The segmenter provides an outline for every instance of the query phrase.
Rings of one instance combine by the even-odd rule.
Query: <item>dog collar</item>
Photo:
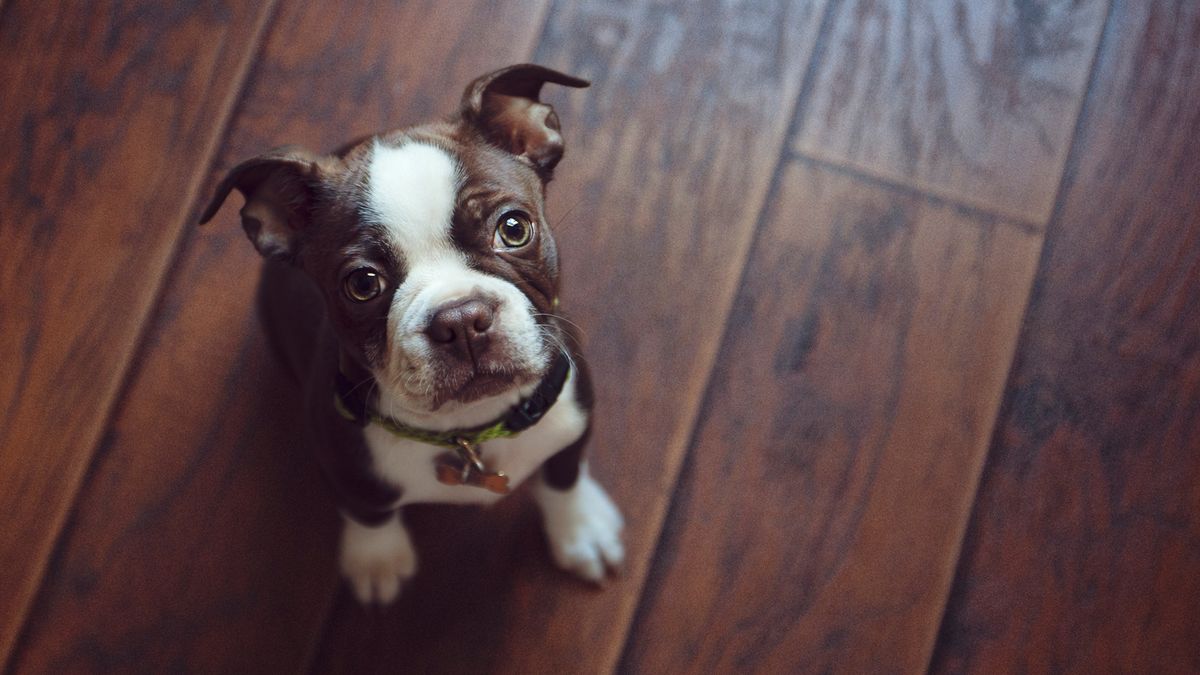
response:
[[[550,370],[531,395],[523,399],[500,418],[488,424],[472,428],[446,431],[432,431],[412,426],[373,410],[364,396],[356,395],[356,386],[339,369],[334,394],[334,407],[342,417],[361,426],[373,423],[400,437],[431,445],[454,449],[458,459],[440,459],[437,465],[438,480],[453,485],[471,485],[502,494],[509,492],[507,476],[500,472],[489,471],[482,462],[480,445],[487,441],[514,436],[536,424],[557,401],[571,370],[570,359],[560,351],[550,366]]]

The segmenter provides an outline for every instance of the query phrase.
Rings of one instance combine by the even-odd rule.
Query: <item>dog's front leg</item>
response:
[[[342,573],[346,577],[359,601],[365,604],[389,604],[396,598],[404,582],[415,574],[417,565],[416,554],[409,535],[397,511],[382,523],[374,526],[363,524],[343,513],[344,523],[341,545],[340,561]]]
[[[599,583],[605,580],[609,571],[618,571],[624,562],[625,552],[622,540],[623,519],[618,509],[604,490],[589,474],[581,453],[587,439],[586,435],[547,460],[534,487],[534,495],[542,513],[546,533],[552,554],[558,566],[592,582]]]
[[[321,352],[327,358],[318,362],[309,385],[307,409],[315,440],[315,453],[325,479],[332,488],[344,521],[340,550],[340,567],[357,598],[364,604],[388,604],[398,596],[403,583],[416,572],[416,556],[410,537],[401,520],[398,505],[403,491],[378,477],[373,470],[373,461],[365,440],[362,427],[338,414],[331,402],[336,366],[336,346],[331,344]],[[325,331],[326,339],[331,341],[331,331]]]

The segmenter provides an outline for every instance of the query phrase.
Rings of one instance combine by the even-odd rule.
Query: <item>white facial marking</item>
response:
[[[375,144],[369,170],[367,218],[382,228],[405,268],[405,277],[396,289],[388,313],[388,347],[387,372],[375,374],[381,390],[381,409],[410,423],[431,423],[423,417],[432,411],[431,396],[448,378],[438,350],[424,332],[434,311],[450,302],[480,296],[496,303],[491,357],[505,372],[530,373],[544,369],[547,360],[542,347],[542,338],[529,299],[509,281],[471,269],[464,253],[452,242],[451,231],[456,197],[462,181],[461,169],[447,150],[411,140],[399,146]]]
[[[397,147],[375,143],[370,167],[368,193],[370,216],[379,224],[385,227],[393,246],[398,250],[409,267],[415,267],[424,261],[454,254],[450,239],[451,219],[459,183],[459,171],[455,161],[446,151],[423,143],[409,142]]]

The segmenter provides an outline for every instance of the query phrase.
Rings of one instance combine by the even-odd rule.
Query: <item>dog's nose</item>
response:
[[[489,304],[481,300],[472,298],[464,301],[455,302],[437,309],[430,321],[427,332],[432,341],[449,349],[461,358],[468,359],[479,356],[486,348],[489,340],[488,330],[493,326],[494,311]]]

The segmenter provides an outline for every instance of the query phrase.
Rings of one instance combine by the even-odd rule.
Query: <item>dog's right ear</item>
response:
[[[230,170],[218,186],[212,199],[200,219],[201,224],[207,223],[219,209],[231,191],[236,187],[247,200],[240,212],[244,231],[262,256],[291,259],[296,252],[299,238],[307,224],[314,188],[321,178],[324,163],[328,160],[300,147],[286,146],[245,161]]]

